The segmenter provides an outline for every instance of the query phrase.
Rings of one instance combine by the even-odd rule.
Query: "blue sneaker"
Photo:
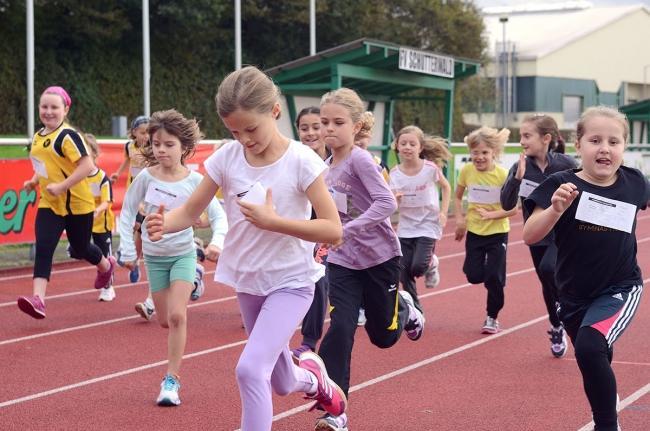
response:
[[[181,404],[179,396],[180,383],[171,374],[166,374],[163,379],[161,383],[161,389],[157,401],[157,406],[177,406]]]
[[[194,288],[191,294],[190,300],[194,301],[198,300],[203,294],[205,289],[203,279],[204,272],[204,268],[201,264],[197,263],[195,273]]]
[[[137,263],[134,268],[134,269],[129,272],[129,278],[131,283],[136,283],[139,281],[140,277],[140,271],[139,266]]]

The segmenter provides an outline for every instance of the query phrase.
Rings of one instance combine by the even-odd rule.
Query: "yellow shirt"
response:
[[[114,228],[115,218],[112,208],[113,197],[111,183],[104,171],[98,168],[95,172],[87,177],[87,181],[89,182],[93,196],[94,196],[95,207],[97,207],[104,202],[108,202],[108,208],[97,216],[94,219],[92,231],[94,233],[101,233],[112,232]]]
[[[46,185],[53,183],[60,183],[70,176],[77,167],[77,163],[83,156],[89,156],[89,152],[81,135],[70,126],[64,122],[55,130],[43,136],[43,128],[35,134],[31,145],[30,156],[34,170],[38,176],[41,195],[38,208],[49,208],[56,214],[61,216],[85,214],[93,212],[95,203],[87,180],[82,180],[74,185],[64,193],[58,196],[54,196],[47,192]]]
[[[129,160],[129,169],[127,181],[127,188],[132,182],[135,177],[140,171],[146,167],[146,161],[143,155],[140,147],[136,146],[136,142],[132,140],[128,142],[125,146],[125,155]]]
[[[500,202],[500,190],[506,180],[508,172],[505,168],[497,165],[490,171],[478,171],[472,163],[468,163],[462,168],[457,181],[458,185],[465,187],[468,198],[468,203],[466,220],[467,224],[467,230],[475,234],[485,236],[500,233],[504,233],[509,231],[509,218],[505,217],[500,219],[492,220],[482,220],[480,215],[475,209],[482,207],[492,211],[502,209]]]

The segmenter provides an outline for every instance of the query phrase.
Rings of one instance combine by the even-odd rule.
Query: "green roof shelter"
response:
[[[266,70],[283,92],[288,108],[293,135],[297,140],[297,131],[294,125],[297,112],[296,97],[318,98],[325,93],[345,86],[356,91],[368,104],[368,110],[375,112],[376,104],[384,104],[380,147],[375,146],[371,149],[382,150],[382,160],[386,160],[392,137],[391,130],[395,101],[413,99],[442,101],[445,105],[444,135],[450,140],[452,129],[452,119],[455,81],[478,73],[480,65],[478,61],[452,57],[381,41],[363,38],[318,53],[314,55],[301,58]],[[408,96],[409,91],[424,88],[444,91],[444,98]]]
[[[619,108],[627,117],[630,124],[630,135],[629,140],[631,143],[650,144],[650,99],[646,99],[641,101],[623,106]]]

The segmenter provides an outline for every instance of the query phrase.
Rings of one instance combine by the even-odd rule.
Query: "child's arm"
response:
[[[130,159],[128,153],[128,144],[125,147],[125,151],[124,158],[121,164],[118,169],[115,173],[111,174],[110,178],[111,182],[115,182],[126,168],[131,165],[130,164]]]
[[[109,202],[107,201],[103,201],[97,206],[96,206],[94,211],[93,218],[97,218],[103,211],[107,210],[109,206]]]
[[[506,180],[501,189],[500,196],[500,202],[503,209],[511,209],[516,208],[518,199],[519,188],[521,184],[521,180],[525,171],[525,155],[522,153],[519,161],[511,167]]]
[[[551,198],[551,204],[548,208],[544,209],[538,206],[535,209],[524,225],[523,236],[524,242],[528,245],[534,244],[540,241],[549,233],[565,211],[573,202],[577,197],[579,193],[576,186],[572,183],[565,183],[560,185]]]
[[[460,241],[464,238],[466,231],[466,221],[465,217],[463,213],[463,206],[462,201],[465,190],[465,186],[457,185],[455,194],[454,203],[454,208],[456,220],[455,239],[456,241]]]
[[[494,220],[514,216],[517,212],[517,206],[509,210],[502,209],[494,210],[489,210],[483,207],[477,207],[476,209],[479,214],[483,220]]]
[[[137,258],[137,253],[134,238],[134,225],[140,204],[146,195],[146,188],[147,186],[144,175],[138,175],[128,189],[125,195],[120,213],[118,230],[120,235],[120,247],[121,257],[124,262],[135,262]]]
[[[311,242],[318,242],[335,244],[339,242],[342,234],[341,222],[334,202],[327,188],[322,174],[320,174],[307,189],[306,193],[317,215],[317,219],[307,220],[294,220],[281,217],[275,212],[273,206],[271,189],[267,189],[266,202],[262,205],[256,205],[245,202],[239,202],[242,212],[247,220],[259,228],[292,236]]]
[[[220,254],[223,249],[224,245],[225,236],[228,229],[228,225],[226,215],[221,205],[216,198],[213,198],[208,206],[207,211],[210,226],[212,230],[212,237],[209,244],[204,251],[207,259],[213,261],[217,261]]]
[[[440,177],[437,183],[441,190],[441,197],[440,214],[439,218],[441,227],[443,228],[446,226],[451,196],[451,186],[445,177],[441,172]]]
[[[46,186],[47,191],[54,196],[57,196],[64,193],[77,183],[85,179],[95,168],[95,166],[90,156],[86,155],[77,160],[76,167],[72,174],[63,181],[58,183],[51,183]]]
[[[215,196],[218,186],[209,176],[204,176],[198,186],[184,204],[180,207],[172,210],[165,214],[161,211],[147,215],[145,219],[145,224],[148,234],[150,240],[155,242],[161,239],[164,233],[171,233],[183,230],[193,225],[196,220],[200,218],[201,214]],[[139,174],[136,179],[140,177]]]
[[[35,189],[39,182],[38,181],[38,174],[34,173],[32,177],[24,182],[23,187],[24,190],[29,192]]]

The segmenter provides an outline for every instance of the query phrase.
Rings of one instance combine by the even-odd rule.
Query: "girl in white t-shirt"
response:
[[[215,277],[216,281],[232,286],[236,291],[242,317],[249,338],[235,369],[242,402],[241,430],[246,431],[263,431],[271,429],[273,410],[271,389],[282,396],[294,392],[304,392],[325,410],[333,414],[342,414],[347,404],[346,396],[330,378],[320,358],[310,350],[301,354],[298,367],[294,364],[287,344],[312,302],[315,282],[324,275],[324,267],[313,259],[314,242],[338,244],[342,236],[342,228],[336,207],[322,178],[326,165],[309,147],[281,135],[276,122],[280,114],[280,93],[269,77],[254,67],[249,66],[228,75],[220,85],[216,97],[217,112],[236,140],[225,144],[205,162],[207,176],[183,206],[164,215],[158,214],[150,215],[147,220],[147,229],[151,237],[160,237],[163,233],[176,232],[189,226],[199,216],[218,189],[222,189],[229,227]],[[310,220],[312,204],[317,217]]]
[[[418,126],[407,126],[399,131],[393,144],[401,162],[390,171],[390,187],[394,191],[399,207],[399,222],[397,231],[403,255],[401,260],[402,268],[400,280],[404,289],[411,294],[417,307],[422,311],[418,299],[415,279],[424,275],[431,266],[436,243],[441,237],[443,229],[446,225],[451,193],[451,188],[441,169],[444,164],[451,156],[444,139],[426,136]],[[442,201],[439,196],[438,187],[441,189]]]

